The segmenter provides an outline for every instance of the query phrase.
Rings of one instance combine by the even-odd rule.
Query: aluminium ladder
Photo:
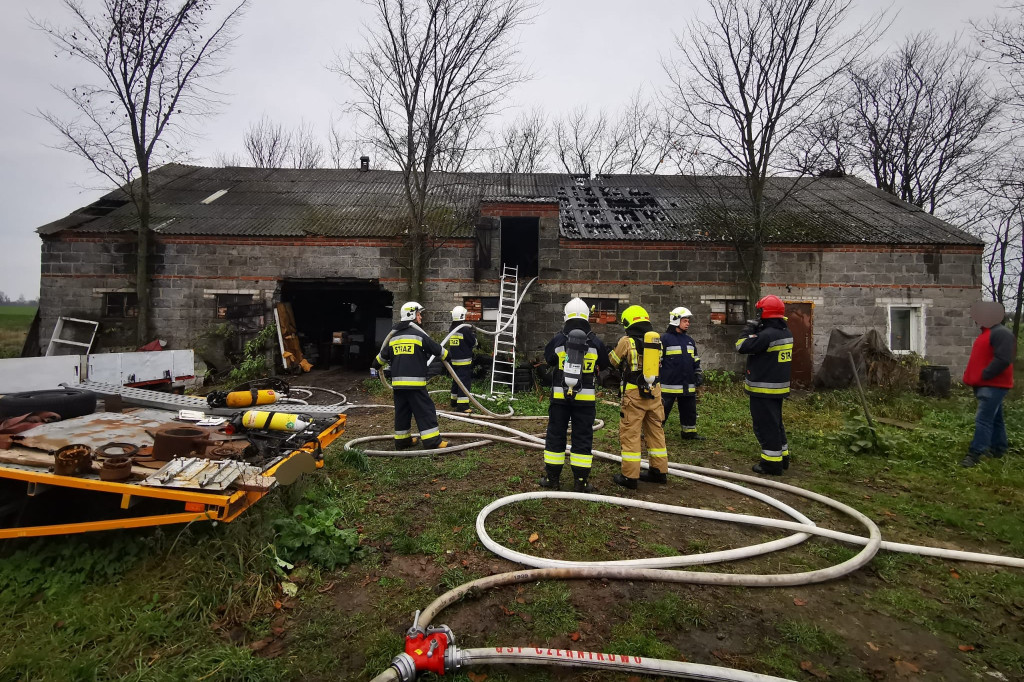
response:
[[[517,318],[515,307],[518,296],[518,267],[503,266],[496,329],[500,330],[506,325],[505,329],[497,333],[494,340],[494,350],[492,356],[492,366],[490,394],[494,395],[497,389],[504,392],[506,386],[510,395],[514,394],[514,388],[516,364],[515,350],[516,340]]]

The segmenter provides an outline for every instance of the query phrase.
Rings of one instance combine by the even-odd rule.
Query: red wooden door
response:
[[[792,333],[794,341],[792,356],[791,379],[792,386],[798,388],[811,388],[813,376],[813,308],[810,302],[786,302],[787,324]]]

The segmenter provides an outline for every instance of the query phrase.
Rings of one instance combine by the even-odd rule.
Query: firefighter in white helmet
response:
[[[666,423],[670,415],[674,403],[678,403],[681,429],[681,439],[686,440],[705,440],[697,431],[697,388],[703,384],[703,375],[695,341],[688,334],[692,313],[688,308],[680,306],[672,310],[669,315],[669,327],[661,336],[663,355],[661,374],[661,389]]]
[[[663,427],[665,416],[661,399],[660,372],[661,348],[660,335],[653,330],[647,311],[640,306],[631,305],[622,312],[621,321],[626,333],[609,354],[611,365],[621,368],[622,376],[622,393],[619,431],[621,454],[621,473],[615,474],[613,480],[616,484],[635,491],[639,480],[662,484],[667,482],[668,459]],[[642,441],[646,443],[649,459],[649,469],[641,474],[641,455]]]
[[[388,342],[374,360],[381,365],[390,364],[395,407],[395,450],[404,450],[412,446],[411,419],[415,417],[423,448],[428,449],[444,447],[448,444],[441,440],[435,406],[426,389],[427,377],[427,362],[429,357],[446,358],[449,353],[421,329],[423,306],[413,300],[402,305],[400,313],[400,320],[393,328],[393,332]]]
[[[544,453],[545,471],[538,484],[542,487],[559,490],[561,472],[564,466],[568,426],[572,423],[572,439],[570,451],[570,460],[574,492],[592,492],[589,482],[592,463],[593,428],[596,412],[596,376],[599,370],[608,367],[608,350],[591,329],[589,322],[589,309],[584,301],[577,297],[569,301],[564,308],[564,326],[545,347],[545,359],[554,369],[552,373],[552,388]]]
[[[446,344],[449,353],[448,359],[460,380],[467,389],[471,388],[472,376],[473,351],[477,343],[476,335],[472,325],[466,324],[467,309],[460,305],[452,308],[451,315],[450,335]],[[450,395],[451,399],[450,404],[451,409],[468,413],[472,412],[469,396],[459,388],[458,384],[453,378]]]

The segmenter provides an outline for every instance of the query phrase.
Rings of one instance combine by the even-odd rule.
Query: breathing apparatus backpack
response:
[[[653,397],[652,390],[659,380],[662,346],[659,333],[655,331],[647,331],[644,335],[642,344],[638,347],[635,337],[629,336],[629,340],[631,353],[629,379],[636,385],[641,396],[647,398]]]
[[[565,344],[566,354],[563,364],[563,373],[562,378],[565,397],[571,399],[575,399],[576,391],[582,381],[584,358],[588,345],[588,334],[581,329],[573,329],[567,335],[567,339]]]

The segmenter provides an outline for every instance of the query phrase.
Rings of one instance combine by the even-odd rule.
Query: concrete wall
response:
[[[540,275],[520,313],[519,352],[527,359],[539,357],[546,341],[562,324],[562,307],[571,296],[620,299],[619,310],[632,303],[647,307],[657,328],[667,325],[668,310],[683,304],[695,312],[691,329],[707,368],[740,369],[742,362],[732,349],[740,325],[712,324],[711,313],[715,301],[746,298],[735,252],[727,245],[692,245],[626,242],[581,242],[558,239],[558,206],[530,204],[494,204],[483,207],[484,220],[500,216],[535,217],[539,220]],[[971,303],[980,297],[980,248],[798,246],[772,248],[766,252],[763,292],[813,304],[815,367],[821,362],[831,328],[860,333],[874,327],[886,335],[889,305],[916,305],[923,311],[926,357],[933,363],[950,365],[956,377],[962,369],[976,331],[966,314]],[[374,280],[393,293],[396,306],[407,299],[405,279],[395,261],[401,245],[384,239],[261,239],[197,237],[159,237],[156,242],[153,281],[155,334],[175,347],[189,347],[206,330],[217,323],[214,293],[247,292],[270,305],[279,297],[282,278],[354,278]],[[47,238],[42,245],[41,340],[48,341],[58,315],[102,320],[99,349],[121,349],[134,346],[133,320],[101,319],[103,291],[133,290],[134,248],[130,238],[110,234]],[[500,238],[496,233],[491,268],[475,274],[473,240],[452,240],[439,248],[426,273],[424,304],[428,331],[448,328],[448,311],[468,296],[497,296]],[[622,334],[618,325],[595,325],[595,331],[611,345]]]

